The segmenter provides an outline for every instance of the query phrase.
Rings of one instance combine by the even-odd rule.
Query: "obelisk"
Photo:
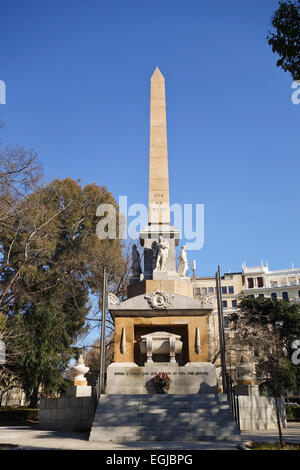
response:
[[[176,271],[176,259],[175,246],[178,244],[179,234],[170,224],[169,178],[168,171],[167,135],[166,112],[165,85],[165,80],[157,66],[151,78],[150,111],[150,142],[149,165],[149,213],[148,226],[141,230],[140,235],[140,242],[144,249],[144,279],[174,279],[179,277]],[[154,245],[156,242],[163,243],[168,246],[166,263],[162,263],[164,269],[158,269],[155,263]]]
[[[151,78],[150,115],[150,147],[149,170],[149,225],[156,224],[170,224],[169,186],[168,163],[167,140],[166,113],[165,86],[165,80],[157,66]]]

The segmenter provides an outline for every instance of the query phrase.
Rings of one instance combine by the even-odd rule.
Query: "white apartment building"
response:
[[[295,268],[293,265],[290,269],[276,270],[269,270],[268,265],[261,264],[260,266],[249,267],[248,268],[244,262],[242,266],[243,284],[243,294],[244,294],[256,297],[270,297],[276,299],[290,300],[296,302],[300,302],[300,268]]]

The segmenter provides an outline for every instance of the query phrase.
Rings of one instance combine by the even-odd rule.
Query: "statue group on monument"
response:
[[[165,272],[167,269],[167,263],[169,251],[169,244],[168,240],[159,235],[158,239],[153,242],[151,247],[152,249],[152,262],[153,272]],[[139,278],[142,274],[141,260],[139,252],[135,243],[132,248],[132,257],[131,270],[133,278]],[[188,269],[188,262],[187,255],[185,250],[185,246],[181,246],[180,259],[178,270],[179,277],[185,277],[186,273]]]
[[[167,239],[165,239],[160,235],[159,234],[158,240],[153,242],[152,246],[153,256],[153,271],[157,271],[164,272],[166,271],[166,264],[168,257],[169,247],[169,243]]]

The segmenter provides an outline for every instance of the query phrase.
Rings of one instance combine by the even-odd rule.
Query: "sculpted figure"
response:
[[[132,262],[131,266],[132,276],[135,277],[140,277],[140,276],[142,272],[140,255],[137,249],[137,246],[134,244],[132,248]]]
[[[153,263],[154,271],[162,271],[160,272],[166,271],[166,263],[168,258],[169,246],[169,242],[160,235],[157,241],[152,244],[153,256]]]
[[[180,257],[180,261],[178,271],[179,276],[181,277],[185,277],[186,272],[188,268],[188,264],[187,255],[185,250],[185,246],[182,246],[181,249]]]

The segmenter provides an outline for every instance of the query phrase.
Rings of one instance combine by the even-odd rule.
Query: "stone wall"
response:
[[[40,422],[39,426],[44,429],[63,431],[69,431],[82,432],[90,430],[92,423],[93,414],[92,401],[92,397],[63,397],[59,398],[44,398],[40,400]]]
[[[19,387],[13,387],[1,395],[0,404],[0,406],[10,406],[14,407],[19,406],[27,406],[28,404],[28,400],[26,400],[26,397],[24,391]]]
[[[166,372],[169,376],[171,380],[168,392],[170,394],[216,394],[217,390],[216,381],[216,370],[213,364],[207,363],[190,363],[185,366],[181,367],[177,364],[167,363],[156,363],[148,364],[143,367],[137,367],[135,363],[131,364],[112,363],[107,369],[107,381],[106,394],[156,394],[158,393],[154,386],[154,378],[157,373],[162,372]]]
[[[264,397],[260,396],[239,396],[238,399],[239,404],[240,426],[240,431],[265,430],[273,430],[277,429],[277,422],[275,398]],[[284,399],[278,398],[279,410],[280,408],[281,423],[283,428],[287,428],[285,409],[285,404]]]

